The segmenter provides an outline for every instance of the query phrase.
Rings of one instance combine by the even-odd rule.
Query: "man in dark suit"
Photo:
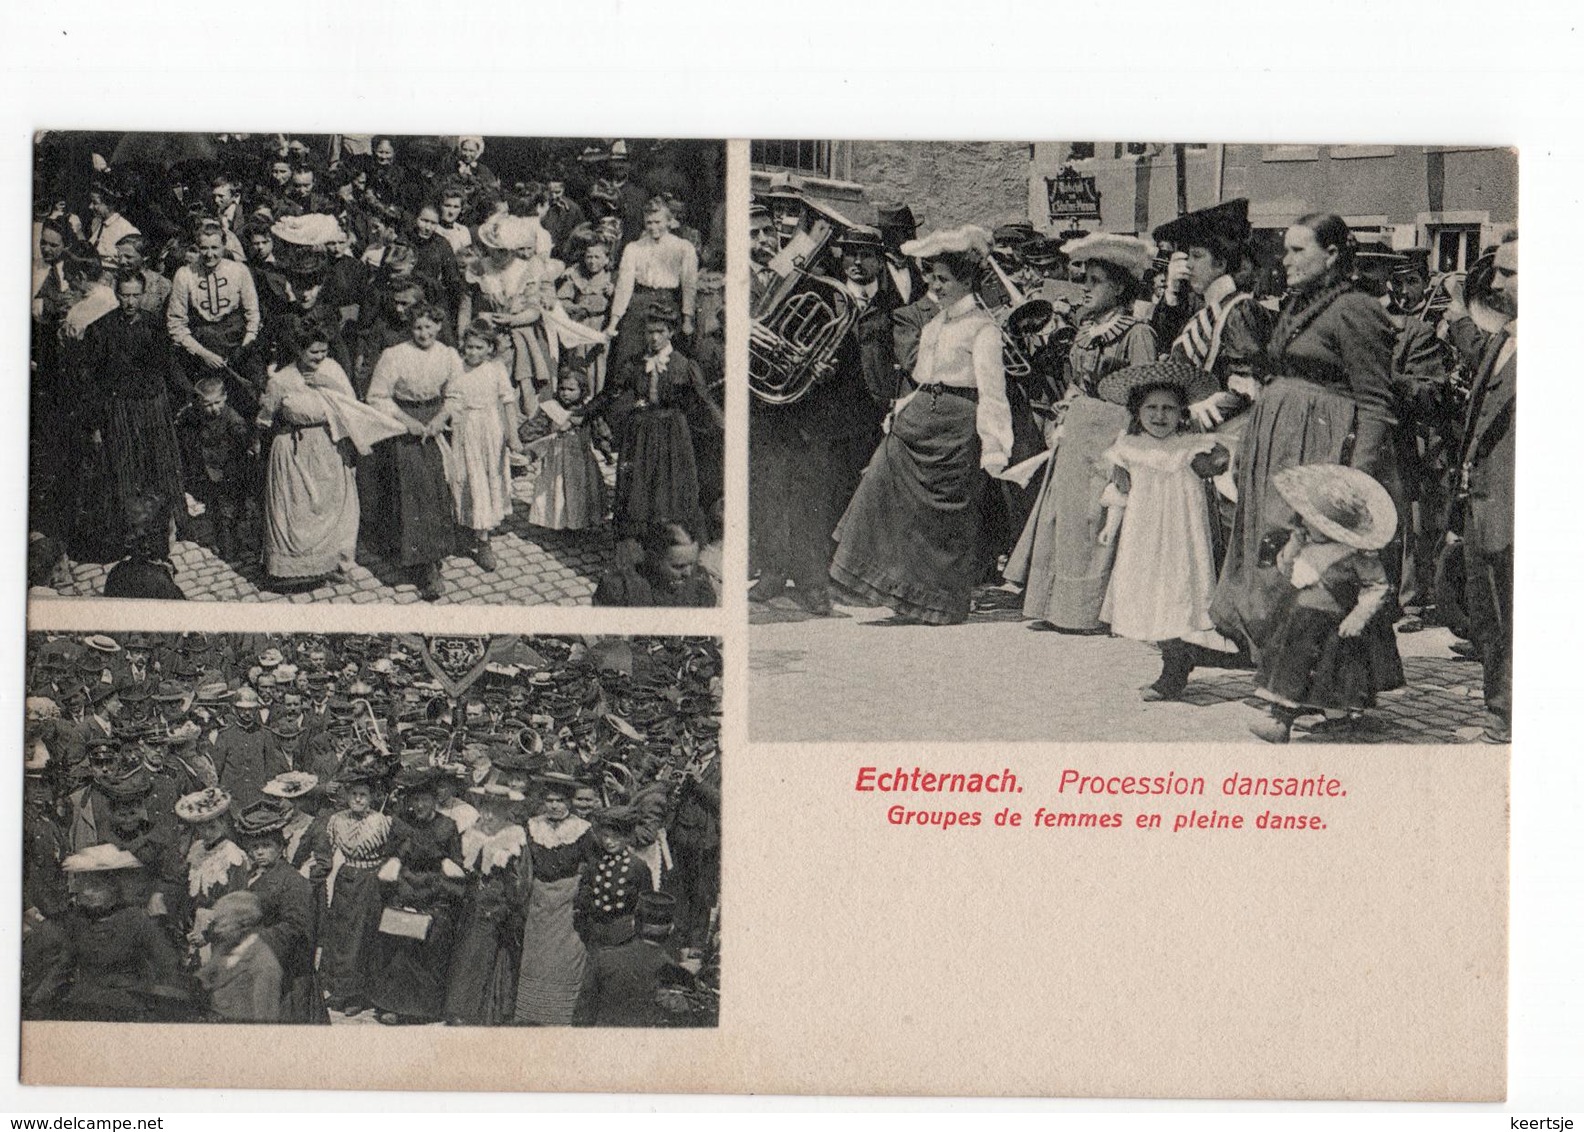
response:
[[[1470,629],[1484,670],[1484,694],[1488,715],[1484,738],[1488,742],[1507,743],[1511,736],[1511,669],[1513,590],[1514,489],[1516,388],[1517,238],[1515,231],[1497,248],[1489,305],[1509,320],[1486,344],[1475,374],[1458,464],[1464,512],[1463,541]]]
[[[762,603],[784,594],[789,580],[795,588],[790,596],[808,612],[823,616],[832,612],[827,586],[831,536],[880,437],[880,423],[898,391],[891,315],[901,304],[894,282],[885,270],[884,246],[875,228],[853,228],[840,239],[842,288],[858,311],[857,322],[835,353],[833,373],[792,404],[770,405],[756,399],[751,420],[751,539],[760,576],[749,598]],[[756,319],[750,334],[765,333]]]

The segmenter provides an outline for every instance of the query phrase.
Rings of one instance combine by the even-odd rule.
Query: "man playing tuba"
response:
[[[836,239],[841,277],[835,281],[855,315],[852,326],[835,347],[829,377],[812,383],[800,398],[778,405],[755,397],[751,422],[751,547],[758,580],[748,596],[758,603],[787,595],[810,614],[829,615],[828,570],[832,534],[877,443],[882,419],[897,393],[891,315],[902,303],[891,274],[885,270],[885,248],[877,229],[853,226]],[[773,289],[777,279],[769,266],[778,249],[771,212],[761,205],[750,213],[750,240],[754,309],[761,313],[760,288]],[[757,342],[774,345],[774,334],[756,317],[749,334]]]

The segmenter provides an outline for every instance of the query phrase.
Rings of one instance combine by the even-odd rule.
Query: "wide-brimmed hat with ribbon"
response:
[[[1390,543],[1397,530],[1398,514],[1390,495],[1378,481],[1360,469],[1334,464],[1311,464],[1282,469],[1271,478],[1276,490],[1311,529],[1337,542],[1363,550],[1378,550]]]
[[[234,827],[237,834],[252,837],[278,832],[284,829],[294,816],[294,811],[288,802],[277,798],[263,798],[246,806],[235,816]]]
[[[479,242],[491,250],[514,251],[537,246],[542,228],[534,218],[515,216],[507,212],[501,212],[490,217],[479,226],[478,233]]]
[[[301,771],[289,771],[273,777],[260,788],[263,794],[276,798],[288,800],[306,796],[314,791],[319,785],[318,775]]]
[[[203,790],[184,795],[174,805],[175,814],[183,821],[193,824],[200,824],[222,816],[230,809],[231,795],[219,787],[209,787]]]

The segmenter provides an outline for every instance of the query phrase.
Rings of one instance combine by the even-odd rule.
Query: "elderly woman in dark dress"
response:
[[[1284,260],[1289,293],[1272,329],[1263,364],[1268,382],[1260,389],[1243,436],[1237,467],[1237,505],[1230,542],[1210,613],[1219,631],[1248,646],[1256,661],[1292,591],[1274,565],[1260,565],[1262,540],[1292,524],[1293,512],[1273,486],[1273,476],[1284,468],[1308,464],[1343,464],[1362,469],[1383,485],[1397,502],[1401,499],[1394,434],[1397,423],[1390,380],[1394,328],[1382,305],[1350,283],[1354,245],[1344,220],[1332,214],[1308,214],[1286,230]]]

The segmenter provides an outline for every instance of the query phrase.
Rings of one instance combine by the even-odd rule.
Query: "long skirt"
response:
[[[371,1004],[379,1009],[411,1018],[435,1020],[442,1018],[444,1013],[455,924],[451,905],[437,902],[424,904],[418,910],[431,916],[428,932],[423,940],[380,933],[382,965],[370,995]]]
[[[180,513],[184,499],[177,442],[167,399],[162,391],[145,398],[114,398],[106,401],[100,429],[102,448],[88,451],[90,462],[96,462],[96,469],[79,478],[81,489],[74,511],[79,534],[73,541],[73,547],[94,547],[93,557],[111,561],[125,553],[126,507],[133,499],[148,493],[159,494],[171,514]]]
[[[678,408],[651,406],[634,410],[626,421],[618,460],[613,517],[618,537],[640,537],[649,524],[662,519],[684,520],[697,531],[699,507],[697,471],[690,431],[684,413]]]
[[[335,1002],[368,1004],[380,961],[378,926],[384,905],[376,869],[343,865],[334,875],[332,895],[322,921],[321,942],[321,976],[331,1000]]]
[[[581,530],[599,526],[605,518],[605,485],[589,439],[589,430],[586,424],[556,435],[545,446],[540,455],[533,500],[528,515],[529,524],[556,530]]]
[[[587,959],[585,947],[573,927],[574,901],[579,879],[575,876],[553,881],[535,881],[529,895],[514,1018],[519,1024],[570,1025],[582,983]]]
[[[276,578],[314,578],[354,564],[360,514],[356,472],[345,449],[332,440],[325,425],[314,425],[281,432],[271,444],[268,466],[265,549],[265,567]]]
[[[1235,641],[1247,644],[1256,662],[1285,613],[1292,586],[1273,565],[1259,566],[1261,540],[1290,526],[1295,514],[1272,485],[1274,474],[1285,468],[1307,464],[1348,462],[1358,418],[1357,404],[1348,396],[1300,378],[1283,377],[1261,390],[1241,439],[1236,470],[1238,499],[1226,555],[1210,611],[1218,630]]]
[[[508,938],[512,927],[518,923],[506,905],[502,888],[486,878],[469,896],[460,920],[452,960],[445,1007],[446,1018],[473,1025],[498,1025],[511,1020],[515,1008],[520,928],[517,939]]]
[[[319,977],[315,972],[309,972],[285,976],[283,983],[283,997],[280,1021],[284,1024],[300,1024],[323,1025],[330,1024]]]
[[[444,455],[438,439],[401,435],[382,443],[387,457],[385,502],[393,519],[394,552],[401,566],[422,566],[440,562],[455,550],[456,526]],[[441,411],[443,401],[438,398],[427,402],[400,402],[400,409],[425,423]]]
[[[1374,616],[1359,636],[1344,639],[1337,633],[1343,614],[1294,605],[1269,637],[1256,677],[1256,694],[1283,706],[1299,708],[1361,709],[1375,706],[1376,693],[1402,687],[1406,679],[1389,618]]]
[[[837,544],[830,568],[831,578],[851,591],[929,624],[955,624],[967,619],[975,576],[975,541],[979,495],[984,480],[979,465],[981,447],[976,425],[976,399],[921,390],[902,408],[867,468],[834,536]]]
[[[1023,613],[1026,618],[1047,621],[1063,629],[1092,632],[1101,628],[1101,612],[1114,559],[1115,545],[1103,546],[1097,541],[1107,514],[1100,498],[1112,474],[1102,457],[1129,422],[1125,408],[1096,398],[1086,397],[1073,401],[1065,414],[1057,447],[1049,463],[1035,507],[1010,558],[1004,576],[1025,586]]]

